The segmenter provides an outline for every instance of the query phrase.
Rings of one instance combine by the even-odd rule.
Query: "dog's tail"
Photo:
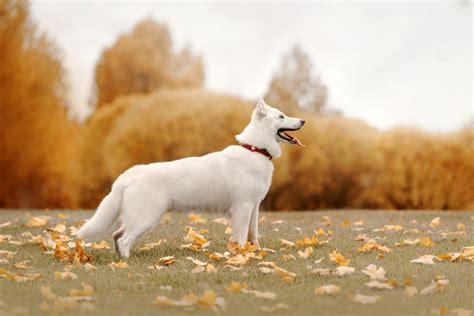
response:
[[[82,226],[79,230],[77,236],[82,239],[89,240],[94,240],[103,236],[112,226],[117,219],[120,213],[122,201],[123,192],[125,188],[119,185],[117,186],[113,186],[111,191],[101,202],[93,217]]]

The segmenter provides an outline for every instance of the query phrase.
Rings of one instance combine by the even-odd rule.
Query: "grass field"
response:
[[[224,253],[227,249],[226,225],[212,221],[223,214],[200,214],[206,222],[201,224],[199,218],[189,218],[187,213],[170,213],[159,227],[136,244],[125,268],[112,270],[109,264],[121,260],[114,254],[112,241],[107,239],[110,249],[84,248],[91,256],[90,263],[98,269],[90,272],[79,265],[68,266],[67,260],[62,262],[33,242],[34,237],[21,233],[28,232],[48,238],[47,228],[62,229],[57,223],[78,226],[93,212],[66,212],[13,211],[5,210],[0,212],[0,314],[52,314],[47,309],[68,314],[125,315],[157,314],[162,315],[189,315],[190,311],[199,314],[211,315],[219,311],[225,314],[240,315],[266,314],[262,307],[287,306],[273,313],[299,315],[428,315],[432,314],[463,315],[474,308],[474,263],[466,260],[452,262],[448,260],[438,261],[433,266],[409,261],[428,254],[436,255],[461,252],[462,248],[474,245],[474,212],[376,211],[357,211],[261,213],[260,242],[262,248],[271,248],[263,259],[252,258],[236,272],[224,267],[228,259],[212,260],[206,255],[211,252]],[[165,296],[177,301],[190,292],[202,297],[208,289],[226,302],[225,311],[214,305],[211,293],[192,306],[167,306],[153,303],[157,296]],[[197,252],[179,248],[184,242],[186,226],[193,226],[211,242],[206,251]],[[339,265],[328,258],[336,248],[349,261],[348,266],[356,269],[352,274],[321,276],[311,271],[318,268],[336,269]],[[88,302],[74,303],[40,292],[41,286],[48,286],[57,296],[66,297],[71,288],[82,289],[82,283],[93,286],[94,292],[85,294]],[[372,279],[362,272],[370,264],[385,268],[387,281],[378,280],[395,288],[378,290],[364,285]],[[233,281],[248,284],[248,290],[275,293],[276,299],[261,298],[250,292],[231,293],[225,289]],[[271,262],[297,276],[285,280],[276,273],[264,273],[258,268],[266,267],[261,262]],[[321,228],[317,244],[291,247],[278,241],[282,239],[294,242],[314,235],[313,229]],[[197,266],[186,256],[212,263],[218,272],[191,273]],[[366,243],[355,239],[360,233],[376,240],[378,248],[364,253],[357,250]],[[341,290],[333,295],[316,295],[314,289],[329,284],[337,285]],[[381,297],[373,304],[364,305],[353,300],[357,294]],[[176,261],[165,268],[150,269],[164,256],[174,256]],[[434,280],[449,279],[449,284],[443,286],[443,281],[435,286],[431,294],[419,294]],[[78,278],[73,280],[56,279],[55,272],[64,272],[66,267]],[[156,242],[161,239],[160,245],[145,251],[138,249],[146,243]],[[299,256],[298,251],[310,247],[314,250],[306,259]],[[31,281],[21,282],[21,274],[38,274]],[[416,287],[419,292],[410,298],[405,292],[407,287]],[[430,224],[435,217],[440,217],[439,225]],[[414,245],[395,245],[406,240]],[[39,216],[40,220],[30,221],[33,216]],[[71,231],[67,229],[63,235],[68,235]],[[339,264],[345,264],[340,257]]]

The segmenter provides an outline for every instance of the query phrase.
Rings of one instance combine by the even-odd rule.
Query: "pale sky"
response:
[[[329,88],[331,107],[341,110],[346,116],[360,118],[378,128],[388,128],[399,125],[417,126],[432,131],[451,131],[466,125],[473,113],[473,58],[472,1],[453,1],[439,2],[382,2],[370,1],[347,2],[257,3],[203,2],[85,2],[32,1],[33,19],[57,44],[62,51],[70,89],[69,102],[76,113],[86,113],[95,64],[102,50],[113,44],[119,34],[130,31],[139,20],[149,17],[168,24],[177,49],[189,43],[195,52],[203,56],[206,73],[205,88],[253,99],[265,93],[272,75],[278,67],[282,57],[294,43],[300,44],[316,65],[318,72]]]

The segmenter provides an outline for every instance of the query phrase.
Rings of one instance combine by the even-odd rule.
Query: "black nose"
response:
[[[305,123],[305,120],[300,120],[302,127]]]

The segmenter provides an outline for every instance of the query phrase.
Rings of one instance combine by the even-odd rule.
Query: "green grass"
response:
[[[190,314],[182,308],[162,306],[151,304],[157,295],[164,295],[177,300],[191,291],[200,296],[207,290],[212,290],[227,301],[227,314],[246,315],[260,314],[257,307],[281,302],[288,305],[289,309],[278,314],[310,315],[427,315],[443,306],[450,310],[457,308],[473,309],[474,295],[474,264],[470,262],[440,262],[433,266],[410,263],[410,260],[425,254],[438,254],[461,251],[462,247],[474,245],[474,212],[382,211],[341,211],[328,212],[298,212],[276,213],[264,212],[260,215],[267,219],[260,224],[261,246],[277,250],[277,254],[269,254],[263,261],[274,261],[281,267],[297,274],[294,283],[286,284],[276,275],[258,273],[258,260],[253,260],[240,271],[219,270],[216,274],[192,274],[193,263],[184,258],[190,256],[208,262],[205,254],[180,249],[185,234],[184,228],[190,224],[186,213],[170,213],[170,222],[162,224],[136,244],[129,259],[127,269],[112,271],[107,264],[119,259],[112,250],[87,250],[93,255],[92,264],[97,267],[97,271],[90,273],[78,268],[71,270],[78,276],[78,280],[55,280],[54,271],[63,271],[66,263],[60,262],[51,255],[43,253],[38,245],[14,245],[7,242],[0,243],[0,250],[17,251],[16,257],[0,267],[14,273],[24,272],[13,267],[14,263],[30,259],[32,267],[27,273],[42,273],[41,280],[19,283],[0,278],[0,299],[6,306],[0,308],[0,315],[16,312],[27,312],[31,314],[41,314],[39,306],[43,300],[39,289],[41,285],[49,285],[56,294],[65,295],[70,288],[81,288],[82,281],[94,287],[97,300],[92,303],[96,310],[86,313],[101,315],[135,315],[148,314],[171,315]],[[91,216],[92,212],[61,212],[70,216],[65,221],[57,218],[59,212],[19,211],[0,210],[0,224],[12,220],[12,225],[0,229],[0,235],[12,235],[16,241],[22,232],[29,231],[36,235],[62,220],[74,225]],[[327,245],[315,247],[313,255],[307,260],[298,258],[294,261],[281,261],[280,256],[285,253],[297,256],[297,248],[283,249],[278,241],[282,238],[293,241],[312,234],[312,230],[319,227],[333,231],[333,237]],[[387,272],[387,278],[396,278],[401,285],[393,290],[381,290],[369,289],[364,285],[370,278],[361,272],[370,262],[383,267]],[[328,253],[337,248],[351,261],[349,265],[357,270],[350,276],[317,276],[311,273],[312,268],[335,268],[334,264],[328,260]],[[225,252],[228,235],[224,235],[225,226],[210,221],[223,215],[206,213],[201,215],[210,220],[205,224],[191,224],[199,229],[208,227],[209,233],[205,235],[211,240],[210,251]],[[410,276],[418,290],[426,288],[434,277],[444,275],[451,282],[443,291],[428,295],[419,295],[409,298],[404,295],[403,279]],[[361,233],[380,238],[379,242],[391,248],[392,252],[385,255],[385,259],[377,259],[378,250],[364,254],[356,251],[364,242],[354,240],[356,235]],[[277,299],[272,301],[241,293],[229,293],[224,289],[231,281],[246,282],[250,289],[277,293]],[[431,237],[436,244],[430,248],[419,245],[398,247],[394,244],[407,238]],[[162,271],[148,270],[148,266],[154,264],[160,257],[174,255],[178,261]],[[326,284],[340,285],[342,291],[334,296],[316,296],[313,289]],[[48,225],[40,228],[29,228],[24,225],[33,214],[51,216]],[[383,300],[372,305],[362,305],[351,300],[356,293],[367,295],[381,295]],[[386,224],[401,224],[405,230],[418,229],[420,233],[386,232],[372,232]],[[147,253],[137,252],[139,244],[166,239],[165,243]],[[442,236],[441,232],[456,232],[458,223],[463,223],[466,229],[465,234]],[[352,223],[363,220],[363,226],[339,227],[343,219],[349,219]],[[431,219],[441,216],[441,225],[436,228],[429,227]],[[321,224],[323,216],[329,216],[334,224],[328,227]],[[198,308],[197,314],[213,315],[213,311]],[[326,257],[319,265],[313,262],[322,257]],[[172,290],[161,290],[160,286],[171,286]],[[83,314],[78,309],[67,314]],[[282,224],[271,224],[276,220],[283,220]],[[225,265],[222,261],[214,264],[218,267]],[[361,227],[361,231],[354,231],[354,227]]]

